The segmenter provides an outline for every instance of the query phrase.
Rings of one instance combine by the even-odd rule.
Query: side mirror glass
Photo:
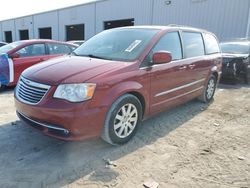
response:
[[[160,52],[155,52],[153,55],[153,63],[155,64],[159,64],[168,63],[172,61],[172,57],[171,52],[165,51],[158,51]]]

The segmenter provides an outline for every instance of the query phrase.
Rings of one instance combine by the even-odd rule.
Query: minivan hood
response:
[[[50,85],[57,85],[61,83],[80,83],[85,82],[90,79],[97,76],[117,69],[125,66],[126,63],[114,61],[97,59],[93,58],[86,57],[72,56],[65,56],[46,61],[42,63],[33,66],[25,70],[21,75],[30,80]]]

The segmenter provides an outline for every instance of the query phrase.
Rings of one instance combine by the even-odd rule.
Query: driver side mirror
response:
[[[19,58],[20,56],[20,54],[16,53],[12,53],[14,54],[10,54],[9,57],[13,59],[15,58]]]
[[[153,55],[153,64],[159,64],[168,63],[172,61],[172,57],[171,52],[165,51],[158,51],[160,52],[155,52]]]

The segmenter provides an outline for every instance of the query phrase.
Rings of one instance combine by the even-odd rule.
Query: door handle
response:
[[[41,58],[40,57],[40,61],[45,61],[47,59]]]
[[[185,66],[181,66],[180,65],[179,70],[183,70],[187,68],[186,64]]]
[[[191,64],[190,66],[189,64],[189,68],[193,69],[196,65],[195,64]]]

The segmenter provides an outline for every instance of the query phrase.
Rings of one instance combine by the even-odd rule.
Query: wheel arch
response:
[[[132,81],[130,81],[126,82],[120,83],[114,86],[113,87],[106,95],[105,100],[103,100],[103,106],[110,108],[115,101],[120,97],[126,94],[130,94],[136,97],[140,102],[142,106],[142,118],[148,112],[148,108],[149,104],[148,105],[146,101],[149,101],[149,94],[145,88],[140,83]]]
[[[216,79],[217,82],[219,77],[219,76],[218,72],[212,72],[212,75],[214,75]]]
[[[133,95],[138,98],[138,99],[140,102],[142,106],[142,119],[144,117],[145,109],[146,105],[145,107],[146,103],[145,105],[145,99],[143,95],[137,91],[133,91],[126,93],[129,94]]]

